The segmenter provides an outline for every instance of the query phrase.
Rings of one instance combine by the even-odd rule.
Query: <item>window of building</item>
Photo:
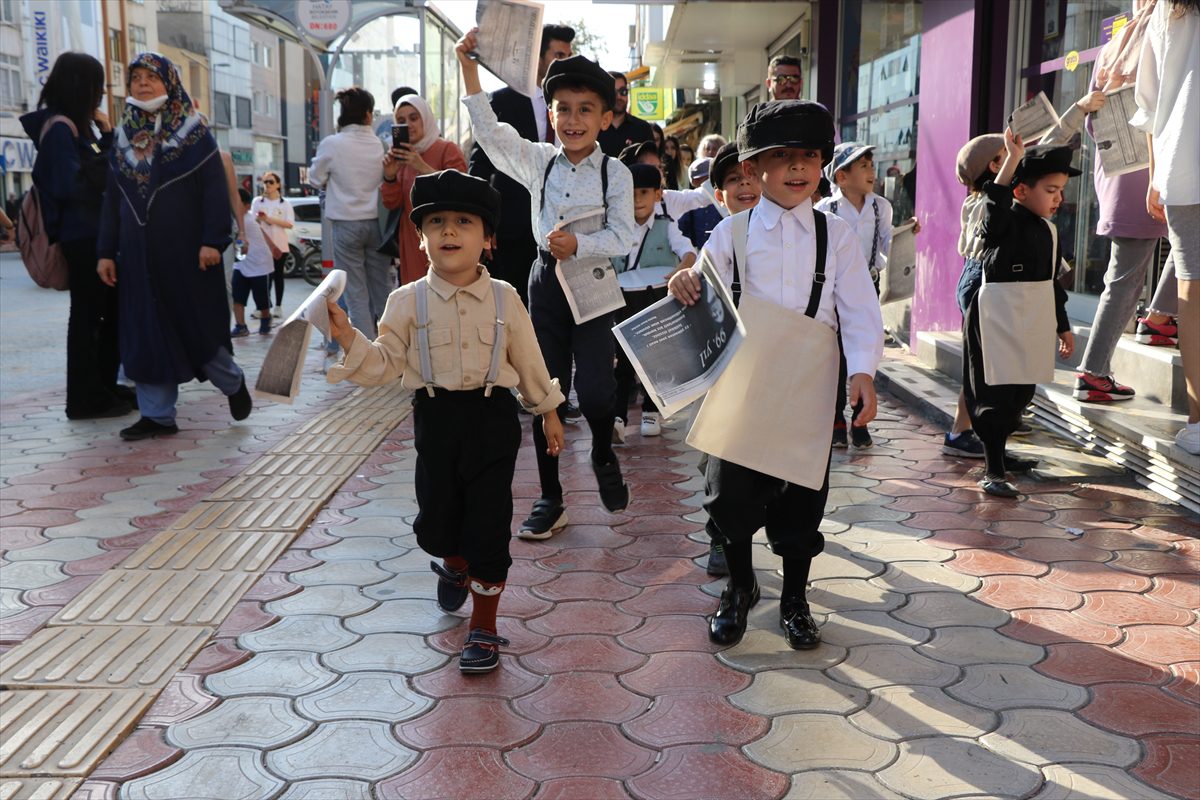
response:
[[[11,23],[15,24],[17,22],[16,15],[16,0],[0,0],[0,22],[7,23]]]
[[[233,37],[231,25],[225,20],[214,17],[212,20],[212,48],[214,52],[224,53],[228,53],[232,52],[233,46]]]
[[[276,116],[276,99],[274,95],[269,93],[264,93],[265,105],[265,110],[264,112],[267,116],[272,117]]]
[[[0,107],[7,109],[18,109],[22,107],[23,100],[22,91],[22,78],[20,66],[20,59],[12,55],[0,53]]]
[[[236,127],[242,129],[248,129],[252,128],[252,106],[250,98],[242,97],[235,97],[236,103],[237,118]]]
[[[213,99],[214,104],[213,113],[213,120],[216,125],[228,127],[232,126],[232,99],[229,94],[222,92],[213,92]]]
[[[891,201],[895,209],[894,223],[912,216],[915,199],[915,181],[907,178],[914,170],[916,157],[922,5],[921,0],[851,0],[844,5],[839,129],[842,141],[857,141],[875,146],[874,159],[877,176],[877,191]]]
[[[135,25],[129,25],[128,29],[129,41],[130,47],[133,53],[138,54],[145,52],[149,49],[146,31],[144,27]]]
[[[251,58],[251,53],[249,29],[244,27],[236,27],[233,29],[234,41],[232,53],[235,57],[243,60],[247,60]]]
[[[272,64],[272,49],[269,45],[256,41],[252,41],[251,45],[252,57],[252,61],[257,65],[267,68],[271,68]]]

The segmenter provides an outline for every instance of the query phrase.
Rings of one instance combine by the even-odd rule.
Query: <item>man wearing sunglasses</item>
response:
[[[618,157],[623,149],[629,145],[654,140],[651,124],[627,112],[628,108],[630,92],[625,75],[618,71],[610,71],[616,85],[616,98],[611,125],[606,129],[600,131],[597,141],[602,151],[608,156]]]
[[[768,75],[765,81],[771,100],[789,100],[800,99],[803,86],[802,69],[802,62],[797,58],[793,56],[780,55],[773,58],[770,62],[768,68]]]

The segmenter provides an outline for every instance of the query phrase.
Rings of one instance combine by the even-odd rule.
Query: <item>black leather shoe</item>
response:
[[[812,616],[807,602],[803,600],[781,601],[780,618],[780,625],[784,632],[785,639],[789,647],[796,650],[812,649],[820,645],[821,637],[820,630]]]
[[[984,492],[992,496],[1007,498],[1015,498],[1019,496],[1020,492],[1010,483],[1002,477],[985,476],[979,483]]]
[[[760,597],[760,590],[757,582],[750,588],[728,586],[722,593],[717,611],[708,618],[710,641],[723,646],[731,646],[737,644],[742,638],[746,629],[749,609],[757,603]]]
[[[239,389],[233,394],[228,396],[228,403],[231,416],[236,421],[240,421],[245,419],[250,415],[253,405],[251,396],[248,390],[243,376]]]
[[[509,645],[509,640],[479,628],[471,629],[460,656],[460,673],[476,673],[489,672],[499,664],[499,647]]]
[[[725,553],[722,543],[712,542],[710,546],[708,559],[706,567],[706,573],[711,576],[718,577],[729,575],[729,570]]]
[[[166,426],[143,416],[134,424],[120,431],[120,438],[126,441],[137,441],[155,437],[173,435],[179,433],[179,428],[173,423]]]
[[[467,573],[457,571],[431,560],[430,565],[433,572],[438,575],[439,581],[437,587],[437,606],[444,611],[452,612],[457,610],[463,606],[469,594],[468,579]]]

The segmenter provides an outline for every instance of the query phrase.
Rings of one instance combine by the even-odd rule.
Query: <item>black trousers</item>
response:
[[[1006,441],[1019,426],[1024,409],[1033,399],[1036,387],[1032,385],[1018,384],[992,385],[985,380],[977,298],[976,293],[969,303],[963,327],[963,390],[968,412],[974,431],[984,445],[986,472],[989,476],[999,477],[1005,474],[1004,451]]]
[[[506,281],[515,287],[525,305],[529,306],[528,286],[532,264],[538,259],[538,250],[536,242],[531,234],[521,238],[512,238],[498,239],[494,255],[488,267],[492,277]]]
[[[285,275],[284,273],[285,263],[289,254],[285,252],[278,258],[274,259],[271,280],[274,290],[275,301],[274,306],[281,306],[283,296]]]
[[[616,366],[614,371],[616,386],[613,416],[628,422],[629,397],[637,382],[636,371],[622,347],[615,343]],[[654,288],[639,291],[623,292],[627,305],[616,313],[614,324],[625,320],[646,308],[666,296],[666,288]],[[641,406],[643,413],[659,411],[649,392],[645,392]]]
[[[68,264],[70,306],[67,334],[67,397],[66,410],[69,415],[82,414],[108,406],[116,400],[112,390],[116,383],[119,365],[117,292],[103,283],[97,273],[97,258],[94,238],[59,243]]]
[[[544,250],[531,270],[529,282],[529,311],[539,346],[551,377],[559,380],[565,396],[569,391],[572,381],[572,361],[575,366],[574,382],[580,410],[591,428],[594,443],[603,433],[605,443],[610,441],[614,416],[613,409],[615,393],[613,315],[609,313],[577,325],[555,272],[555,260]],[[533,418],[533,434],[543,498],[561,500],[562,490],[558,478],[558,458],[546,454],[547,444],[539,419]]]
[[[513,510],[512,487],[521,436],[517,402],[509,391],[497,388],[486,398],[482,389],[456,392],[437,388],[432,398],[422,389],[413,394],[416,459],[415,486],[419,511],[413,526],[420,548],[436,558],[460,556],[468,562],[471,576],[488,583],[504,583],[512,562],[509,551]]]
[[[817,556],[824,548],[824,538],[818,527],[823,519],[829,488],[827,464],[825,482],[819,491],[793,484],[734,463],[709,456],[706,474],[706,496],[703,506],[709,515],[708,532],[715,540],[734,544],[749,543],[756,532],[765,527],[768,540],[773,552],[785,559]]]

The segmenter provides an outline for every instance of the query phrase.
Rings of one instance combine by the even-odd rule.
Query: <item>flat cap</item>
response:
[[[552,101],[556,90],[561,86],[578,83],[593,89],[604,101],[608,110],[615,106],[616,98],[615,79],[596,62],[581,55],[576,55],[568,58],[553,61],[547,70],[543,83],[543,94],[548,103]]]
[[[709,177],[714,188],[721,188],[730,171],[737,168],[739,162],[737,141],[731,141],[720,147],[709,169]]]
[[[635,189],[644,188],[652,188],[657,189],[662,187],[662,175],[658,168],[652,165],[636,163],[628,166],[633,178],[633,185]]]
[[[707,179],[710,171],[712,158],[703,157],[692,162],[689,168],[688,175],[690,181],[695,181],[699,179]]]
[[[1064,173],[1070,177],[1079,176],[1082,171],[1070,165],[1074,154],[1071,147],[1066,145],[1037,145],[1027,148],[1015,172],[1014,181],[1031,180],[1049,174]]]
[[[411,206],[410,219],[419,228],[425,216],[436,211],[450,210],[466,212],[477,215],[495,232],[500,214],[501,198],[499,192],[484,180],[453,169],[448,169],[417,177],[414,181],[410,195]]]
[[[968,187],[973,187],[976,181],[983,175],[989,164],[1005,146],[1003,134],[986,134],[973,138],[962,147],[957,155],[956,174],[960,183]]]
[[[766,150],[783,147],[791,147],[820,150],[822,156],[822,166],[832,161],[834,146],[834,123],[831,113],[820,103],[802,100],[781,100],[757,104],[749,111],[738,130],[737,141],[740,161],[744,161]]]

